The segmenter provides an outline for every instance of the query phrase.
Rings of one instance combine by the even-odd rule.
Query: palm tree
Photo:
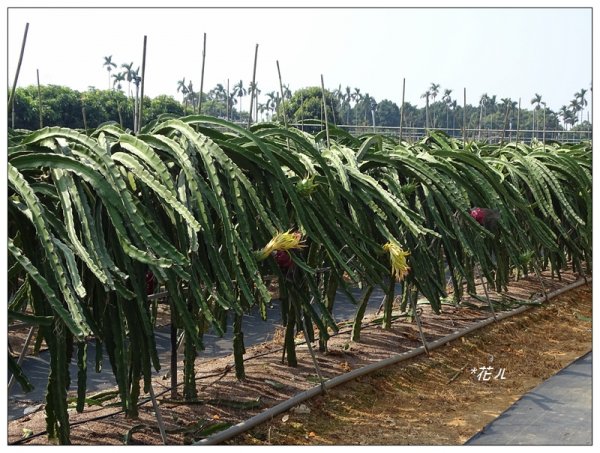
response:
[[[178,81],[177,92],[181,91],[183,97],[182,102],[184,105],[184,111],[187,111],[187,102],[186,100],[188,92],[188,89],[185,83],[185,76],[183,79]]]
[[[505,131],[507,127],[507,124],[510,112],[517,106],[517,102],[512,100],[511,98],[502,98],[501,100],[502,104],[505,109],[505,115],[503,125],[503,129],[502,140],[504,140]]]
[[[261,103],[257,105],[257,112],[260,113],[261,121],[264,121],[264,117],[263,115],[266,110],[267,112],[267,107],[266,103]],[[257,119],[258,121],[258,118]]]
[[[368,93],[365,93],[364,97],[363,98],[363,103],[364,117],[365,125],[368,125],[367,113],[370,108],[372,100],[372,99]]]
[[[355,118],[355,125],[358,125],[358,107],[357,109],[358,104],[362,101],[363,97],[363,96],[360,92],[360,88],[354,88],[354,93],[352,94],[354,102]]]
[[[486,111],[489,106],[490,118],[490,129],[493,129],[493,114],[495,113],[497,102],[496,103],[497,96],[495,95],[491,95],[493,96],[489,96],[487,102],[486,109]]]
[[[535,105],[533,113],[533,133],[535,136],[536,126],[536,110],[539,110],[541,105],[542,100],[542,96],[539,94],[535,93],[535,96],[530,100],[531,105]]]
[[[345,93],[343,97],[343,100],[346,111],[346,124],[349,124],[349,117],[351,108],[350,107],[350,103],[352,100],[352,95],[350,86],[346,86]]]
[[[267,98],[266,106],[267,112],[270,111],[270,118],[268,119],[272,120],[274,114],[277,108],[279,101],[279,93],[274,91],[270,92],[266,94]]]
[[[125,80],[125,76],[123,73],[119,72],[117,73],[112,75],[113,81],[113,89],[116,84],[117,89],[119,90],[123,89],[122,88],[121,82]]]
[[[219,83],[209,92],[209,97],[213,99],[217,102],[221,102],[223,103],[223,107],[226,108],[227,96],[226,91],[223,85]],[[218,113],[222,114],[222,110]]]
[[[132,97],[131,88],[131,83],[133,79],[133,62],[129,63],[131,64],[122,64],[121,67],[125,69],[125,73],[126,79],[128,82],[128,86],[129,96]]]
[[[575,124],[576,120],[576,115],[573,110],[568,107],[564,105],[563,105],[559,111],[559,115],[562,116],[565,129],[566,130],[568,130],[568,125],[571,125],[571,127]]]
[[[583,123],[583,110],[588,104],[587,100],[585,99],[585,95],[588,91],[584,89],[579,90],[581,91],[575,93],[574,95],[580,106],[581,114],[581,118],[580,122]]]
[[[255,120],[258,115],[258,96],[261,92],[257,85],[257,82],[250,82],[249,85],[248,92],[252,94],[253,92],[253,101],[254,105],[253,108],[254,112],[251,112],[254,114]]]
[[[187,98],[190,103],[191,103],[192,107],[192,110],[194,113],[195,109],[196,102],[199,98],[198,93],[194,92],[193,87],[193,82],[190,80],[187,87]]]
[[[435,102],[435,98],[436,98],[439,92],[440,84],[431,83],[431,85],[429,89],[431,98],[432,98],[433,102]],[[436,124],[435,109],[433,112],[433,122],[432,127],[434,127],[434,129]]]
[[[451,101],[450,106],[452,110],[453,123],[452,128],[454,130],[456,127],[455,123],[456,115],[456,111],[458,107],[458,105],[457,100],[452,100],[452,103]],[[454,131],[453,130],[453,135],[454,135]]]
[[[581,105],[577,99],[573,99],[570,104],[569,106],[575,118],[575,121],[571,124],[574,125],[576,121],[577,123],[577,113],[582,109]]]
[[[106,66],[108,72],[109,90],[111,89],[111,72],[114,67],[115,69],[117,65],[113,62],[112,61],[112,55],[111,55],[107,57],[106,56],[104,57],[105,61],[104,60],[103,66]]]
[[[567,129],[567,121],[566,121],[569,116],[571,112],[570,111],[565,104],[559,109],[558,115],[561,117],[562,117],[563,123],[565,130]]]
[[[452,91],[451,89],[445,89],[444,92],[442,99],[446,106],[446,129],[450,128],[449,127],[449,108],[452,103],[451,95]]]
[[[428,90],[420,96],[422,97],[420,98],[425,98],[426,100],[425,122],[425,126],[427,130],[429,127],[429,97],[431,96],[431,92],[432,91]]]
[[[235,91],[233,91],[229,93],[228,100],[228,121],[229,119],[233,120],[233,106],[238,103],[235,95]]]
[[[235,95],[235,96],[239,97],[239,111],[240,119],[241,121],[242,103],[242,97],[246,95],[248,93],[247,92],[246,88],[244,88],[242,79],[233,87]]]

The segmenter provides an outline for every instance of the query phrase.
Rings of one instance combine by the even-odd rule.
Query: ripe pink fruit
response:
[[[481,225],[483,225],[483,222],[485,217],[484,212],[481,208],[477,207],[475,207],[470,211],[470,215]]]
[[[275,251],[273,254],[275,260],[277,264],[281,270],[288,270],[291,266],[292,268],[293,262],[291,256],[287,251]]]
[[[485,228],[494,233],[497,231],[498,224],[500,217],[499,211],[487,208],[483,208],[475,207],[470,211],[470,215],[481,225]]]

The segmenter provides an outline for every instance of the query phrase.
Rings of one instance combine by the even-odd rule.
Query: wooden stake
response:
[[[148,36],[144,35],[143,44],[142,70],[141,78],[142,76],[141,85],[141,93],[139,101],[138,115],[139,115],[137,123],[137,129],[136,134],[140,130],[142,123],[143,99],[144,95],[145,75],[146,55],[147,41],[147,37]]]
[[[82,113],[84,128],[86,134],[87,136],[87,121],[86,116],[85,107],[82,102],[82,109],[81,107]]]
[[[171,312],[170,327],[170,368],[171,396],[172,400],[177,398],[177,377],[178,360],[177,333],[177,329],[175,325],[175,318],[172,310]],[[170,307],[173,311],[173,307],[172,303]]]
[[[276,61],[280,88],[282,108],[284,123],[286,130],[288,126],[287,119],[284,100],[285,102],[284,95],[281,73],[279,63],[277,59]]]
[[[252,113],[254,97],[255,89],[256,70],[257,62],[258,44],[256,44],[255,51],[254,63],[253,76],[251,90],[252,88],[251,96],[249,114],[249,119],[248,126],[250,126],[252,122]],[[241,115],[241,110],[240,113]]]
[[[517,128],[515,142],[518,143],[518,139],[520,126],[520,118],[521,102],[521,98],[519,98],[519,102],[517,116]]]
[[[420,317],[420,313],[417,308],[416,302],[413,297],[409,293],[409,297],[411,305],[412,306],[415,319],[423,346],[427,355],[430,355],[430,353],[424,333],[422,326]]]
[[[36,329],[36,326],[32,326],[30,329],[25,341],[23,348],[17,360],[17,365],[21,365],[22,362],[27,352],[30,343]],[[12,374],[8,383],[7,394],[10,390],[15,381],[15,376]]]
[[[403,128],[403,115],[404,111],[405,93],[405,78],[403,78],[402,99],[402,101],[400,111],[400,123],[399,138],[400,142],[402,140]]]
[[[463,108],[463,150],[466,146],[466,126],[467,128],[466,121],[466,86],[464,89]]]
[[[152,385],[149,386],[149,391],[153,406],[156,416],[162,440],[165,446],[167,442],[166,432],[162,417],[161,412],[159,407],[153,390]]]
[[[493,317],[496,322],[498,321],[496,314],[494,310],[493,305],[488,293],[487,287],[485,281],[484,283],[483,273],[480,273],[480,276],[481,282],[485,295],[487,301],[490,309],[492,313]]]
[[[17,68],[10,95],[8,102],[8,114],[12,113],[14,109],[14,97],[17,83],[24,54],[25,46],[29,27],[29,23],[26,23],[25,30],[22,42],[21,50]],[[14,127],[14,119],[13,121],[13,129]]]
[[[302,319],[302,324],[303,332],[307,347],[311,356],[320,384],[323,393],[326,393],[325,385],[325,381],[323,377],[314,352],[312,348],[311,342],[308,333],[306,318],[302,314],[299,306],[297,304],[296,308],[297,312],[297,320]]]
[[[204,33],[204,40],[202,58],[201,80],[200,87],[199,102],[198,109],[198,113],[201,114],[202,100],[203,87],[204,77],[205,62],[206,46],[206,33]]]
[[[42,103],[41,90],[40,86],[39,75],[39,69],[36,69],[37,79],[38,96],[39,112],[39,117],[40,129],[43,128],[43,122]]]
[[[327,114],[327,110],[325,94],[323,75],[321,73],[322,100],[323,102],[324,122],[325,120],[326,133],[327,147],[330,147],[330,142],[328,124]]]
[[[227,79],[227,90],[226,109],[226,117],[229,122],[229,112],[230,94],[229,83],[229,79]]]
[[[285,104],[284,93],[281,74],[280,68],[278,60],[276,60],[280,90],[281,96],[281,105],[284,121],[284,125],[287,130],[288,127],[287,116],[285,108]],[[286,137],[286,143],[288,151],[290,151],[290,141],[288,137]]]
[[[545,146],[546,128],[546,118],[545,120],[546,112],[546,106],[544,103],[543,108],[544,106],[543,115],[543,120],[544,124],[543,125],[543,136],[542,134],[543,148],[545,152]]]

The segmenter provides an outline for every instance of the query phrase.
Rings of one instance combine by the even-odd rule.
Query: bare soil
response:
[[[489,325],[433,351],[339,386],[270,421],[226,442],[235,445],[461,445],[524,394],[577,358],[592,350],[592,285],[584,285],[523,313]],[[189,444],[207,436],[209,429],[241,422],[319,383],[317,375],[306,345],[297,345],[299,367],[291,368],[281,362],[283,337],[277,334],[271,342],[247,348],[245,367],[246,379],[239,381],[235,378],[232,357],[197,361],[198,402],[182,404],[180,394],[173,400],[165,370],[158,372],[153,384],[167,430],[167,442],[173,445]],[[317,353],[318,364],[326,379],[420,346],[421,342],[416,324],[406,317],[400,316],[390,330],[384,330],[375,317],[367,320],[359,342],[350,342],[350,327],[342,324],[339,334],[330,339],[327,353]],[[116,399],[99,406],[86,407],[83,413],[70,412],[71,443],[83,445],[123,445],[127,433],[129,444],[162,444],[151,402],[141,405],[139,419],[128,419],[114,406]],[[423,305],[422,321],[428,342],[491,316],[481,301],[470,299],[460,306],[444,305],[441,314],[433,314],[427,305]],[[40,410],[8,424],[8,443],[46,444],[44,412]],[[511,284],[509,295],[524,300],[536,299],[541,290],[538,279],[530,277]],[[544,275],[545,290],[552,291],[575,281],[577,276],[565,273],[561,282]],[[491,375],[477,379],[482,367],[491,367]],[[499,294],[490,293],[491,299],[500,300]],[[24,430],[33,434],[23,441]]]

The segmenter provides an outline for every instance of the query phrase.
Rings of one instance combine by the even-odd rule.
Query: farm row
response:
[[[375,285],[386,289],[383,328],[390,328],[395,281],[403,280],[402,303],[405,307],[422,295],[437,313],[446,294],[448,272],[456,303],[460,299],[465,281],[467,291],[475,291],[475,278],[479,273],[500,292],[514,273],[529,274],[550,267],[557,275],[568,263],[579,273],[591,272],[592,234],[592,155],[590,142],[576,145],[508,143],[502,146],[460,142],[435,132],[411,145],[373,134],[356,138],[337,128],[312,134],[270,123],[255,125],[248,130],[222,120],[200,115],[153,121],[136,136],[113,125],[101,126],[89,136],[71,129],[47,128],[32,132],[10,132],[8,156],[9,318],[37,325],[52,357],[46,409],[49,436],[69,444],[66,390],[70,381],[66,365],[74,355],[80,366],[78,377],[78,410],[83,410],[86,391],[86,339],[95,338],[98,364],[107,353],[119,387],[122,404],[128,415],[135,416],[140,393],[149,391],[152,369],[159,366],[153,331],[157,310],[147,296],[161,288],[167,290],[173,323],[184,332],[184,397],[195,398],[195,364],[205,330],[225,331],[227,316],[233,317],[236,376],[244,378],[243,314],[257,305],[265,316],[270,297],[268,279],[278,279],[284,324],[287,363],[296,365],[294,336],[301,331],[326,351],[328,336],[337,329],[330,314],[336,291],[349,292],[350,285],[361,284],[365,296],[357,301],[356,337],[360,334],[361,307]],[[26,383],[15,361],[9,367]]]

